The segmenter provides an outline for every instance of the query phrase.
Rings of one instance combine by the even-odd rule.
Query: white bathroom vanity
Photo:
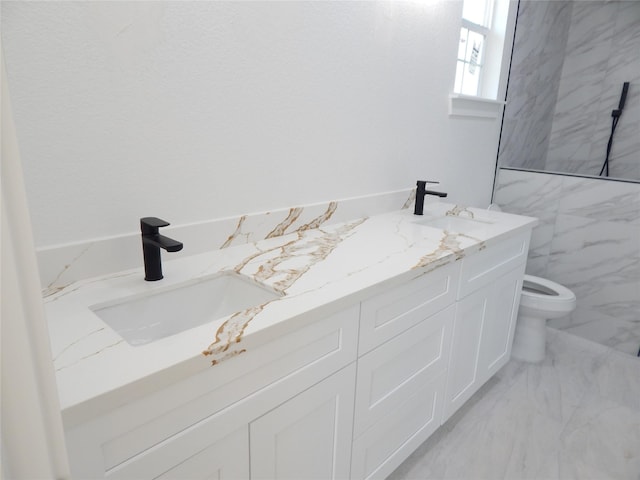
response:
[[[45,299],[73,478],[145,479],[385,478],[509,360],[533,218],[439,203],[428,204],[421,218],[406,210],[298,232],[258,242],[164,262],[164,281],[144,283],[140,269],[71,284]],[[255,304],[242,304],[242,310],[190,324],[191,307],[203,297],[224,298],[226,288],[213,282],[193,297],[181,296],[195,285],[206,284],[222,275],[241,280],[270,294]],[[137,319],[146,318],[138,307],[165,295],[176,296],[171,303],[185,308],[161,307],[141,323],[132,321],[133,334],[120,322],[100,318],[105,310]],[[167,333],[150,324],[154,321],[187,325]],[[239,286],[235,298],[253,298]]]

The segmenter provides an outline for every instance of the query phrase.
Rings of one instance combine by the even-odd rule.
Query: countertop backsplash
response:
[[[394,191],[273,210],[215,219],[208,221],[183,225],[176,218],[164,218],[173,224],[164,229],[162,233],[184,243],[184,248],[181,252],[161,255],[169,259],[198,254],[208,251],[254,242],[287,234],[342,222],[352,219],[367,217],[409,207],[415,197],[415,188]],[[37,254],[43,293],[45,297],[79,280],[142,266],[142,255],[140,231],[131,234],[39,249]],[[131,218],[132,227],[137,227],[139,218]],[[149,212],[149,215],[162,216],[162,212]]]

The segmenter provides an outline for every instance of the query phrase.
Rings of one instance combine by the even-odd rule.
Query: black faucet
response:
[[[142,235],[143,252],[145,272],[145,280],[150,281],[156,281],[163,278],[160,252],[160,247],[170,252],[175,252],[180,251],[183,247],[182,243],[159,234],[159,228],[164,227],[169,225],[169,223],[156,217],[146,217],[140,219],[140,223]]]
[[[434,195],[442,198],[447,197],[447,193],[440,192],[428,190],[426,190],[426,183],[439,185],[439,182],[427,181],[417,181],[417,187],[416,192],[414,214],[417,215],[423,215],[424,201],[425,195]]]

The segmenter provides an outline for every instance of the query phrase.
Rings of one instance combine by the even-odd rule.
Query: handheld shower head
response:
[[[630,83],[628,82],[624,82],[620,100],[618,108],[619,110],[623,110],[627,95]]]
[[[624,81],[618,108],[612,111],[612,117],[620,117],[626,101],[627,94],[629,87],[630,83],[629,82],[625,82]]]
[[[624,82],[618,107],[618,109],[614,109],[611,114],[612,118],[612,124],[611,131],[607,145],[606,156],[601,170],[599,175],[602,176],[603,172],[608,178],[609,174],[609,159],[612,147],[613,142],[613,138],[617,125],[619,121],[625,104],[630,82]]]

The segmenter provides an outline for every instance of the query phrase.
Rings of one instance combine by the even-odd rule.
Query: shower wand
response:
[[[610,154],[612,147],[614,134],[625,104],[630,82],[624,82],[619,103],[618,108],[613,110],[611,115],[612,117],[612,126],[610,136],[608,142],[606,152],[606,156],[602,168],[599,174],[601,177],[604,173],[607,178],[609,175],[609,160]]]
[[[628,90],[629,86],[629,82],[624,82],[623,84],[623,88],[621,93],[621,97],[619,103],[618,109],[612,111],[612,117],[619,117],[621,114],[625,104]]]

